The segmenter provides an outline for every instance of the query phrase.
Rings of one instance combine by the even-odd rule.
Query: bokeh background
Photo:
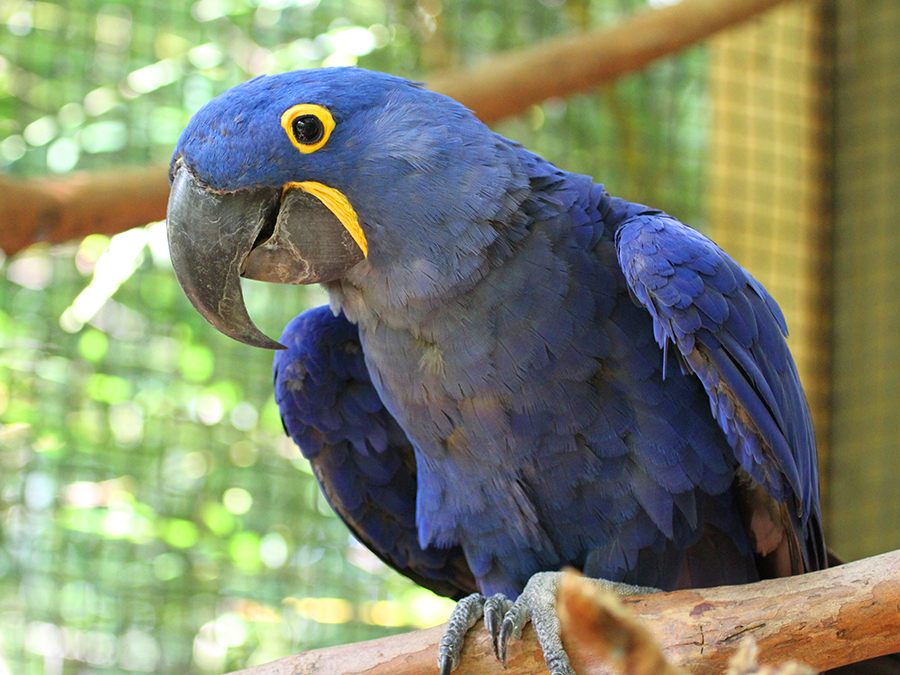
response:
[[[162,223],[110,237],[98,235],[55,247],[37,245],[0,262],[0,675],[218,674],[299,651],[433,625],[445,619],[452,605],[396,575],[353,540],[322,499],[307,464],[283,434],[271,391],[271,354],[232,342],[206,325],[184,298],[171,272]],[[900,342],[898,202],[900,195],[900,5],[894,0],[819,0],[788,3],[619,81],[576,96],[544,102],[494,127],[566,168],[593,175],[615,194],[663,208],[708,233],[766,284],[788,314],[792,344],[817,421],[828,541],[843,556],[854,558],[900,547],[900,460],[896,451]],[[214,95],[252,76],[304,67],[356,64],[426,81],[431,73],[481,64],[497,53],[603,25],[673,0],[200,0],[187,4],[154,0],[1,0],[0,5],[0,171],[14,177],[62,177],[74,171],[166,162],[189,116]],[[324,301],[318,290],[244,282],[247,305],[259,326],[273,336],[301,310]]]

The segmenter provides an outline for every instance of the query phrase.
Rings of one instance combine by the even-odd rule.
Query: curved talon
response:
[[[446,629],[440,643],[438,652],[438,663],[441,675],[449,675],[458,665],[463,644],[468,631],[483,615],[485,599],[480,593],[475,593],[460,600],[454,609],[448,621]]]
[[[506,666],[507,647],[511,632],[512,622],[507,619],[505,619],[501,627],[499,635],[499,644],[498,657],[504,666]]]
[[[500,629],[498,642],[499,650],[498,656],[505,668],[507,659],[507,649],[510,638],[514,636],[521,636],[521,630],[519,616],[521,605],[513,605],[506,614]]]
[[[499,658],[498,645],[499,619],[499,613],[492,607],[488,608],[486,605],[484,616],[485,627],[490,635],[492,647],[495,657]]]
[[[522,593],[506,614],[499,635],[499,651],[501,660],[506,666],[507,649],[510,638],[521,639],[523,626],[531,620],[551,675],[574,675],[559,636],[560,627],[556,612],[556,591],[560,573],[537,573],[530,579]]]
[[[484,617],[485,627],[490,635],[493,651],[496,657],[500,659],[500,653],[498,650],[498,640],[500,628],[500,623],[507,613],[513,603],[505,595],[498,593],[487,599],[484,604]]]

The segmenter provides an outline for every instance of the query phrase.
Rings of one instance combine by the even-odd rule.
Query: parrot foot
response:
[[[541,572],[532,576],[518,599],[513,602],[503,595],[498,594],[486,599],[478,593],[466,597],[458,603],[451,616],[439,648],[440,675],[448,675],[457,667],[466,632],[483,616],[497,658],[506,665],[507,648],[510,638],[520,639],[524,625],[531,620],[551,675],[575,675],[561,641],[559,620],[556,609],[556,595],[561,572]],[[636,586],[599,579],[587,578],[589,582],[622,597],[660,592],[657,588]]]
[[[448,621],[447,627],[439,645],[438,662],[440,670],[440,675],[448,675],[458,666],[460,656],[466,633],[484,615],[485,597],[479,593],[474,593],[460,600],[455,607]]]

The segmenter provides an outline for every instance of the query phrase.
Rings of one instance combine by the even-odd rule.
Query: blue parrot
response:
[[[613,197],[589,177],[567,172],[487,128],[459,103],[400,78],[355,68],[332,68],[257,77],[224,93],[197,112],[177,143],[172,162],[168,230],[173,267],[188,297],[214,327],[243,343],[275,349],[275,391],[285,428],[310,463],[328,501],[358,539],[395,569],[435,592],[460,600],[438,658],[443,673],[455,667],[465,631],[483,614],[500,657],[511,634],[532,619],[554,675],[571,672],[553,622],[554,573],[567,564],[614,585],[622,593],[733,584],[825,568],[815,447],[810,414],[787,343],[785,319],[766,289],[708,238],[659,210]],[[240,276],[280,283],[322,283],[331,305],[305,312],[291,322],[277,344],[254,327],[241,296]]]

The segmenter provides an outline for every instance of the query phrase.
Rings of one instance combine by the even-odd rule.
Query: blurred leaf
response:
[[[252,574],[258,572],[262,565],[262,559],[260,553],[260,538],[255,532],[245,531],[236,534],[231,538],[229,549],[231,557],[237,567],[244,572]]]
[[[233,515],[221,504],[217,502],[207,502],[202,508],[201,513],[201,517],[203,521],[212,533],[221,537],[229,534],[234,531],[235,525],[235,520]]]
[[[131,384],[123,378],[102,373],[96,373],[90,377],[87,383],[86,390],[87,395],[94,400],[111,404],[121,403],[128,400],[131,396],[132,392]]]
[[[85,359],[92,362],[98,362],[102,361],[106,354],[108,349],[108,341],[105,334],[95,329],[88,329],[82,333],[78,346],[80,355]]]
[[[195,544],[199,538],[199,531],[196,525],[191,521],[180,519],[170,519],[167,524],[165,530],[165,539],[171,545],[178,548],[189,548]]]
[[[212,376],[215,366],[215,360],[212,351],[205,346],[198,344],[191,344],[183,348],[180,360],[180,366],[182,373],[187,380],[194,382],[203,382],[207,380]]]
[[[237,487],[232,487],[225,491],[222,500],[223,504],[228,511],[235,515],[243,515],[249,511],[253,503],[253,497],[247,490]]]

